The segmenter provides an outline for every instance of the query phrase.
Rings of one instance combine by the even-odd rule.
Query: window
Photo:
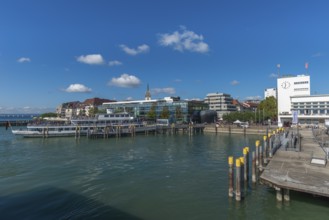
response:
[[[306,81],[300,81],[298,82],[294,82],[295,85],[302,84],[308,84],[310,82]]]

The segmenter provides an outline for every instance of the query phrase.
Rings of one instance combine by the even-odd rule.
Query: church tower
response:
[[[147,83],[147,90],[145,94],[145,100],[151,100],[151,94],[149,90],[149,86]]]

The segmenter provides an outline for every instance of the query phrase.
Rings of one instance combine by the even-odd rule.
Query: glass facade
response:
[[[181,122],[188,122],[194,111],[208,110],[208,105],[202,101],[192,100],[194,101],[180,100],[172,100],[164,99],[162,100],[150,100],[118,102],[104,103],[102,108],[111,109],[115,112],[125,111],[129,113],[139,120],[155,121],[156,119],[163,118],[169,119],[170,123]]]

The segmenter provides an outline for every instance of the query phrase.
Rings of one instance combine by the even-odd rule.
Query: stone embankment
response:
[[[205,126],[204,132],[215,133],[229,133],[233,134],[256,135],[265,135],[273,130],[274,130],[278,128],[273,126],[272,127],[266,126],[251,126],[247,128],[237,127],[239,126],[233,125],[221,125],[217,126],[214,124],[210,124]]]

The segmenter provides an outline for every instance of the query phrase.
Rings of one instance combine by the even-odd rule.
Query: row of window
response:
[[[294,84],[308,84],[310,82],[308,81],[301,81],[297,82],[294,82]]]
[[[293,105],[313,105],[311,104],[315,105],[319,105],[317,104],[321,105],[325,105],[325,104],[329,105],[329,102],[301,102],[299,103],[293,103]]]
[[[306,88],[294,88],[294,91],[308,91],[310,89]]]
[[[329,110],[325,110],[321,109],[323,110],[297,110],[299,115],[315,115],[320,114],[320,115],[324,114],[329,115]]]
[[[299,109],[303,109],[307,108],[316,109],[320,108],[325,109],[329,109],[329,106],[319,106],[315,105],[311,106],[310,105],[304,106],[298,106],[294,105],[293,108]]]

